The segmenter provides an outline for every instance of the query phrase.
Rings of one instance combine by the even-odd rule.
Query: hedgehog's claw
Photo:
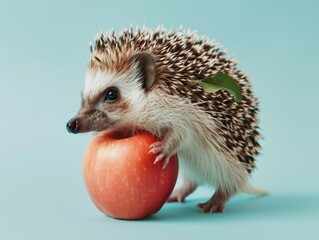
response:
[[[160,141],[156,142],[150,145],[150,149],[149,153],[157,154],[161,152],[162,152],[162,143],[163,142]]]
[[[170,158],[171,157],[166,157],[164,161],[162,169],[165,169],[169,162]]]
[[[155,159],[154,164],[155,164],[163,159],[163,170],[168,165],[170,158],[170,156],[166,156],[168,155],[164,153],[163,148],[163,142],[162,144],[161,140],[150,145],[150,149],[149,153],[158,154]]]
[[[164,153],[161,152],[160,154],[156,156],[154,163],[155,164],[163,159],[164,159],[163,161],[163,165],[162,169],[165,169],[169,162],[170,158],[171,157],[167,157]]]
[[[162,153],[160,153],[160,154],[156,156],[154,163],[155,164],[164,158],[166,156]]]

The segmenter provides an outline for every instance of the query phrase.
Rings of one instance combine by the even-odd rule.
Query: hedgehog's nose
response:
[[[66,127],[69,133],[75,133],[73,134],[79,133],[80,128],[79,127],[79,120],[76,118],[74,118],[70,120],[66,125]]]

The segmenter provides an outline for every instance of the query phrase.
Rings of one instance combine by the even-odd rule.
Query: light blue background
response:
[[[0,7],[0,239],[129,239],[195,239],[270,239],[318,239],[319,213],[318,104],[319,30],[318,1],[142,1],[100,1],[96,2],[62,1],[15,1],[1,0]],[[158,214],[142,221],[121,221],[112,219],[100,214],[93,205],[84,188],[81,169],[82,153],[91,135],[69,135],[65,129],[65,122],[78,111],[86,66],[89,58],[89,43],[100,30],[108,30],[112,27],[118,31],[131,24],[154,27],[159,24],[177,28],[181,24],[222,43],[239,62],[242,69],[250,76],[256,93],[261,101],[261,129],[265,138],[262,142],[263,153],[258,162],[258,169],[252,177],[255,185],[267,188],[272,192],[269,196],[262,198],[241,194],[232,198],[225,214],[204,215],[195,209],[195,204],[209,198],[211,193],[209,189],[201,188],[184,204],[166,204]]]

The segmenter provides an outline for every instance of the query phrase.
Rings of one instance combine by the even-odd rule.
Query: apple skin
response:
[[[122,133],[118,132],[105,131],[95,135],[87,147],[84,155],[83,166],[83,176],[87,190],[93,202],[100,211],[114,218],[123,219],[140,219],[159,211],[173,190],[178,176],[178,158],[176,154],[171,157],[168,165],[163,169],[163,161],[154,164],[156,154],[149,153],[151,144],[160,140],[160,139],[145,132],[141,132],[126,136]]]

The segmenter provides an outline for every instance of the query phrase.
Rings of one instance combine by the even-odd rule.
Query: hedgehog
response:
[[[163,26],[153,30],[145,28],[141,29],[130,27],[117,34],[112,30],[104,34],[100,33],[96,36],[94,46],[90,45],[91,54],[85,81],[80,110],[67,124],[68,132],[75,133],[95,132],[107,130],[116,130],[126,132],[146,131],[162,139],[150,145],[150,152],[156,155],[155,162],[162,161],[163,167],[167,165],[171,156],[178,153],[184,181],[182,186],[173,191],[167,202],[181,202],[200,185],[205,184],[214,188],[214,193],[208,201],[196,205],[205,213],[224,212],[224,207],[229,198],[239,192],[263,195],[267,194],[266,190],[255,188],[249,183],[251,174],[255,167],[256,158],[260,151],[258,119],[259,103],[252,90],[251,83],[246,75],[238,69],[236,61],[232,58],[216,43],[194,32],[178,29],[166,30]],[[209,76],[215,76],[219,71],[233,78],[240,87],[243,98],[237,103],[229,92],[223,90],[211,93],[204,90],[197,81]]]

